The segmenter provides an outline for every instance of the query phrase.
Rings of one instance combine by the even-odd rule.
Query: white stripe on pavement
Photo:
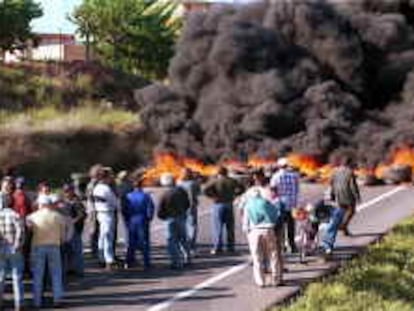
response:
[[[407,189],[407,186],[399,186],[383,194],[378,196],[371,200],[358,206],[356,210],[359,211],[360,211],[381,201],[403,190]]]
[[[208,279],[203,282],[198,284],[191,289],[184,291],[178,293],[171,298],[163,302],[157,304],[146,310],[149,311],[160,311],[168,308],[175,302],[186,298],[191,296],[195,294],[199,291],[209,287],[214,284],[238,272],[243,270],[249,266],[249,262],[244,262]]]
[[[249,266],[251,262],[247,261],[229,269],[210,278],[196,285],[188,290],[179,292],[171,298],[152,306],[147,309],[147,311],[160,311],[165,310],[169,308],[176,302],[192,296],[198,292],[213,285],[218,282],[226,278],[243,270]],[[405,186],[399,186],[364,203],[357,207],[357,211],[360,211],[377,203],[403,190],[408,188]]]

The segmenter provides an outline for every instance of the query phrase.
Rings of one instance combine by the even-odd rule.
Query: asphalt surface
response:
[[[164,225],[156,218],[153,223],[151,231],[153,247],[153,259],[154,267],[149,271],[144,271],[139,267],[135,269],[112,272],[106,272],[98,268],[97,263],[91,259],[87,259],[87,269],[84,278],[70,280],[65,301],[67,310],[146,310],[150,311],[165,310],[227,310],[236,309],[240,311],[262,310],[298,294],[305,284],[335,270],[342,264],[389,230],[393,225],[414,212],[414,192],[411,186],[379,186],[375,187],[361,187],[363,202],[359,207],[359,211],[350,226],[353,237],[345,237],[339,234],[333,260],[325,264],[319,256],[308,257],[306,264],[300,264],[296,255],[285,254],[285,265],[288,270],[284,275],[285,286],[260,288],[254,286],[245,235],[242,233],[239,218],[236,222],[237,255],[224,254],[219,256],[213,256],[209,254],[211,239],[211,217],[209,200],[203,197],[200,202],[199,215],[199,237],[200,247],[192,265],[181,271],[172,271],[168,269],[168,263],[165,247]],[[316,184],[302,184],[300,202],[313,201],[321,197],[324,187]],[[118,247],[118,254],[121,258],[124,252],[123,247]],[[159,190],[150,189],[156,198]],[[124,232],[121,225],[119,233],[123,238]],[[136,258],[141,258],[138,252]]]

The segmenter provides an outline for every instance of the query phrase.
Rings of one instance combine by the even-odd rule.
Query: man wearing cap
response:
[[[94,207],[97,214],[97,219],[99,226],[99,233],[98,246],[99,258],[107,270],[111,270],[114,268],[115,256],[113,244],[116,227],[116,213],[119,207],[119,201],[112,187],[113,183],[111,171],[103,170],[101,174],[102,177],[94,188],[92,194],[94,203]]]
[[[32,233],[32,251],[31,255],[33,282],[33,291],[34,307],[38,308],[42,307],[42,302],[43,282],[45,275],[45,268],[48,267],[51,278],[54,305],[59,306],[64,295],[63,282],[63,272],[61,252],[61,247],[68,237],[68,226],[66,217],[61,214],[56,210],[55,206],[58,201],[57,197],[53,195],[40,195],[37,200],[38,206],[38,210],[27,217],[26,222],[28,227]]]
[[[170,258],[170,267],[173,269],[182,269],[185,264],[189,264],[191,260],[190,257],[189,246],[187,241],[186,226],[185,228],[187,211],[190,206],[190,202],[186,191],[182,188],[175,185],[175,181],[173,175],[169,174],[162,174],[160,181],[161,185],[166,188],[160,199],[160,201],[157,215],[161,219],[165,221],[166,225],[167,248]]]
[[[11,270],[13,285],[15,310],[21,310],[23,306],[24,296],[23,276],[24,266],[24,262],[21,250],[23,246],[24,236],[24,224],[22,219],[17,212],[12,209],[12,199],[13,183],[11,179],[5,179],[2,183],[0,194],[0,310],[3,310],[3,297],[6,275],[9,270]]]
[[[297,248],[295,244],[295,222],[292,215],[292,210],[297,207],[297,204],[299,192],[299,176],[289,165],[288,158],[280,158],[277,163],[279,170],[271,177],[270,185],[272,188],[276,188],[280,198],[285,205],[286,212],[285,215],[285,221],[287,229],[287,237],[291,252],[293,253],[297,252]]]
[[[147,269],[150,267],[150,222],[152,221],[154,212],[154,204],[151,196],[142,189],[143,178],[141,173],[137,172],[133,177],[133,191],[126,194],[124,203],[122,206],[122,212],[128,232],[128,243],[126,259],[126,268],[132,267],[135,263],[135,252],[138,248],[142,251],[144,262],[144,268]]]

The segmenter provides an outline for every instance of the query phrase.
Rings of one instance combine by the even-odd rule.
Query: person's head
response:
[[[45,181],[39,183],[37,189],[38,189],[38,193],[41,194],[46,194],[46,195],[50,194],[51,190],[50,185]]]
[[[144,179],[144,171],[140,170],[136,170],[131,176],[131,178],[133,185],[134,188],[138,188],[138,189],[143,187]]]
[[[70,199],[76,196],[75,189],[73,185],[74,184],[66,183],[64,185],[63,183],[62,190],[63,195],[66,199]]]
[[[121,183],[126,182],[129,180],[130,176],[128,171],[127,170],[123,170],[121,171],[117,174],[116,179],[117,183]]]
[[[175,181],[174,176],[170,173],[165,173],[161,175],[160,180],[160,185],[164,187],[173,187],[175,185]]]
[[[17,177],[15,181],[15,185],[16,189],[20,190],[24,189],[25,185],[25,178],[23,177]]]
[[[103,168],[101,172],[101,176],[100,181],[108,185],[113,183],[114,179],[113,173],[112,169],[111,169],[107,167]]]
[[[283,157],[277,160],[277,164],[278,168],[280,168],[284,169],[288,167],[289,166],[289,162],[287,158]]]
[[[228,169],[226,167],[222,166],[220,166],[218,170],[218,176],[222,176],[223,177],[228,176]]]
[[[8,176],[4,178],[3,179],[1,185],[1,192],[8,194],[12,193],[15,189],[15,184],[13,178],[12,178]]]
[[[94,179],[99,180],[101,177],[103,166],[102,164],[94,164],[89,170],[89,174],[88,174],[91,179]]]
[[[254,185],[261,186],[267,185],[266,184],[267,182],[265,174],[264,173],[262,169],[255,171],[252,176]]]
[[[347,156],[343,156],[341,160],[341,165],[344,166],[351,168],[354,166],[354,162],[352,158],[353,157]]]

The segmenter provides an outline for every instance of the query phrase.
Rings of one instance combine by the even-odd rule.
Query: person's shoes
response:
[[[105,270],[109,272],[115,271],[117,267],[115,263],[110,263],[112,264],[106,264],[105,266]]]
[[[171,270],[181,270],[183,269],[183,265],[181,264],[171,264],[170,267]]]
[[[53,304],[53,308],[56,309],[62,308],[64,307],[64,303],[61,301],[54,301]]]
[[[281,280],[273,280],[270,282],[270,286],[274,287],[283,286],[284,284],[285,283]]]
[[[234,249],[228,249],[227,252],[228,255],[232,256],[236,256],[237,254],[236,250]]]
[[[350,237],[351,236],[352,236],[351,232],[346,228],[342,230],[344,231],[343,232],[344,236]]]
[[[325,262],[327,262],[331,260],[332,258],[332,249],[326,249],[323,254],[323,258]]]
[[[222,253],[222,251],[218,249],[211,249],[210,254],[213,255],[217,255],[221,253]]]

